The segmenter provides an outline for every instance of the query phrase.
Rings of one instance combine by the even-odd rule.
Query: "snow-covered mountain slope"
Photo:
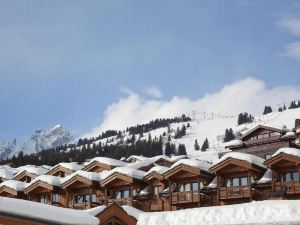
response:
[[[68,144],[74,142],[74,137],[70,133],[70,132],[60,125],[57,125],[52,128],[47,130],[45,129],[37,129],[32,135],[29,139],[17,145],[16,140],[9,142],[0,142],[0,157],[3,158],[10,157],[20,152],[21,150],[25,154],[29,154],[40,151],[44,149],[54,148]]]
[[[151,134],[152,139],[161,135],[165,144],[168,140],[168,136],[170,135],[172,143],[176,145],[183,144],[186,146],[187,154],[191,157],[201,158],[202,160],[215,161],[218,157],[218,153],[225,150],[225,143],[223,142],[224,134],[226,129],[232,128],[235,133],[244,133],[255,126],[261,124],[279,127],[283,127],[285,126],[289,129],[294,128],[295,119],[300,118],[300,107],[295,109],[288,109],[282,112],[275,112],[264,115],[260,115],[254,116],[254,120],[252,123],[237,125],[238,115],[232,115],[229,116],[199,113],[194,113],[189,117],[193,118],[192,121],[179,123],[172,123],[170,126],[171,130],[168,134],[168,128],[166,127],[153,130],[147,133],[144,133],[142,139],[148,139],[148,135]],[[196,151],[194,149],[195,140],[197,140],[200,147],[206,138],[208,138],[210,147],[206,152]],[[117,144],[120,140],[115,136],[107,138],[101,139],[93,143],[97,144],[101,143],[104,144]],[[181,128],[183,125],[187,126],[188,122],[191,126],[186,129],[186,135],[178,139],[174,138],[177,127]],[[122,138],[124,142],[132,137],[127,131]],[[76,148],[81,149],[82,145]],[[166,136],[163,136],[165,132]]]

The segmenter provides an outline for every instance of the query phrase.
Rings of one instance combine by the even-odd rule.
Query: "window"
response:
[[[226,179],[226,187],[230,187],[235,186],[233,187],[240,186],[247,186],[248,184],[248,177],[237,177],[235,178],[230,178]]]
[[[120,191],[117,191],[115,194],[115,198],[118,199],[120,199],[122,196]]]
[[[92,197],[92,202],[97,202],[97,198],[96,194],[93,194]]]
[[[196,182],[192,183],[192,189],[193,191],[198,190],[198,183],[194,183]]]
[[[232,186],[231,183],[231,179],[226,179],[226,186],[228,187]]]
[[[50,201],[50,197],[47,195],[41,195],[39,198],[39,202],[42,203],[48,204]]]
[[[53,194],[52,199],[52,200],[54,203],[58,203],[59,201],[59,195],[57,194]]]
[[[241,180],[241,186],[247,186],[248,184],[248,177],[242,177]]]
[[[282,173],[281,180],[284,181],[299,181],[299,173],[297,172],[288,172],[283,174]]]
[[[123,198],[127,198],[131,195],[130,194],[129,190],[125,190],[124,192],[123,190]]]
[[[232,181],[232,186],[240,186],[239,182],[240,184],[239,179],[239,178],[233,178]]]
[[[191,185],[192,184],[189,183],[185,184],[185,191],[191,191]]]

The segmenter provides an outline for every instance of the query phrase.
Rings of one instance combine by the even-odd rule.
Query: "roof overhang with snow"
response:
[[[59,165],[55,167],[54,167],[47,172],[46,175],[49,175],[56,176],[58,173],[63,172],[67,174],[70,174],[74,172],[73,170],[66,168],[60,165]]]
[[[265,161],[265,165],[266,165],[270,168],[282,167],[287,166],[286,163],[288,162],[290,164],[300,165],[300,157],[293,155],[287,154],[282,152],[282,153],[279,154],[274,156],[269,159]]]
[[[20,192],[17,192],[19,191],[13,189],[6,186],[2,186],[0,189],[0,196],[4,196],[6,192],[8,194],[16,197]]]
[[[164,176],[161,174],[155,171],[154,171],[150,173],[145,176],[144,176],[143,180],[146,182],[150,182],[148,181],[155,179],[160,181],[164,180]]]
[[[256,131],[260,129],[269,130],[269,131],[283,133],[284,131],[284,130],[279,128],[263,125],[259,124],[261,125],[258,125],[254,127],[240,137],[241,140],[243,140],[250,135]]]
[[[96,161],[94,161],[90,163],[85,166],[82,170],[90,172],[99,172],[107,170],[110,170],[116,167],[107,164]]]
[[[31,184],[24,189],[24,193],[27,194],[31,194],[32,192],[34,193],[36,191],[45,190],[45,192],[59,191],[59,187],[49,184],[40,180],[36,182]]]
[[[128,185],[132,185],[141,183],[141,180],[135,179],[134,177],[123,174],[118,172],[115,172],[109,176],[101,181],[101,186],[105,187],[122,185],[126,184]]]
[[[27,171],[24,171],[14,177],[13,180],[21,181],[25,179],[27,177],[31,178],[32,179],[36,178],[38,176],[35,174],[31,173]]]
[[[164,174],[164,179],[172,180],[174,179],[181,178],[177,175],[181,174],[185,174],[185,178],[187,176],[193,176],[207,178],[211,178],[211,176],[210,172],[203,170],[199,169],[201,168],[196,168],[188,165],[182,164],[180,164],[169,170],[165,173]]]
[[[83,184],[85,186],[99,186],[99,182],[92,180],[86,178],[81,176],[78,174],[74,176],[66,181],[62,184],[62,188],[65,189],[69,188],[76,187],[78,183]]]

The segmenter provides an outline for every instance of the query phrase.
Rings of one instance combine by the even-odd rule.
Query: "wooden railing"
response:
[[[88,209],[92,208],[92,203],[88,202],[83,202],[85,203],[71,203],[69,204],[69,208],[84,210],[84,209]]]
[[[244,141],[244,142],[246,145],[250,144],[254,144],[263,142],[276,140],[280,138],[282,136],[277,135],[279,136],[274,136],[263,138],[251,140]]]
[[[185,192],[173,192],[172,195],[172,204],[189,203],[199,202],[199,195],[198,191],[189,191]]]
[[[236,186],[232,187],[220,187],[219,192],[220,190],[220,199],[227,199],[244,198],[249,198],[251,195],[251,186]]]
[[[108,199],[108,205],[110,205],[114,203],[120,206],[126,205],[130,205],[130,207],[133,203],[133,201],[131,197],[127,198],[113,199]]]
[[[300,193],[300,182],[298,181],[286,181],[284,182],[275,182],[275,191],[283,191],[287,194],[296,194]]]

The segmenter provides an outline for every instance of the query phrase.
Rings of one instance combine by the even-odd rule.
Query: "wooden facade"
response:
[[[262,125],[258,125],[249,131],[239,138],[241,142],[238,144],[232,145],[228,147],[230,150],[250,154],[255,155],[262,158],[267,159],[271,157],[271,155],[275,153],[279,148],[288,147],[299,147],[295,143],[295,136],[283,136],[287,132],[283,129],[275,128]]]
[[[49,175],[61,177],[66,177],[68,175],[72,174],[74,171],[70,169],[64,167],[60,165],[57,166],[49,170],[46,174],[47,175]]]
[[[169,193],[169,201],[172,209],[177,208],[177,209],[186,208],[198,207],[210,200],[205,196],[201,195],[201,190],[200,190],[203,185],[208,185],[213,178],[211,174],[207,171],[202,170],[188,165],[181,164],[171,169],[164,174],[164,178],[168,181]]]
[[[3,197],[15,198],[22,199],[26,199],[26,194],[25,196],[23,191],[18,191],[8,187],[4,186],[3,185],[0,189],[0,196]]]
[[[120,206],[125,205],[129,205],[135,207],[139,209],[143,209],[144,208],[143,201],[141,201],[134,199],[134,196],[141,192],[146,186],[146,183],[141,180],[133,178],[133,177],[122,174],[118,172],[116,172],[112,174],[112,175],[101,181],[101,186],[104,187],[105,201],[106,205],[111,205],[115,203],[116,204]]]
[[[94,161],[85,166],[82,170],[90,172],[100,172],[104,171],[111,170],[116,167],[106,164],[96,161]]]
[[[24,171],[14,177],[13,180],[15,180],[23,182],[29,183],[34,179],[38,176],[37,175],[26,171]]]
[[[87,209],[98,206],[102,204],[104,204],[104,197],[103,188],[100,187],[100,183],[80,176],[81,175],[76,175],[64,183],[63,183],[62,187],[65,191],[65,204],[67,208],[80,209]]]
[[[267,168],[263,168],[255,164],[249,163],[249,162],[230,157],[216,164],[210,169],[212,173],[214,173],[217,179],[217,199],[218,205],[233,204],[248,202],[252,201],[255,197],[255,193],[252,183],[260,179],[264,174]]]

